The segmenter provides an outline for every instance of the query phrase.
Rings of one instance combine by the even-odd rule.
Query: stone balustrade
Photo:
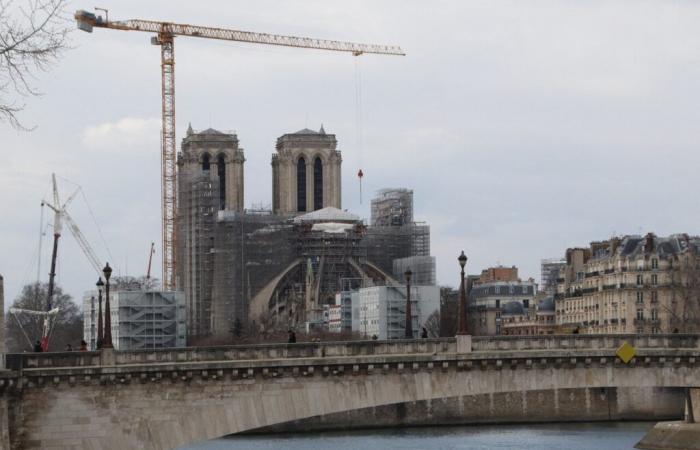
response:
[[[11,370],[60,368],[61,367],[86,368],[104,365],[122,366],[160,364],[197,363],[229,361],[242,361],[325,358],[374,357],[405,355],[432,355],[457,353],[456,338],[438,338],[415,340],[307,342],[291,344],[268,344],[237,346],[198,347],[119,351],[113,352],[107,361],[101,352],[70,352],[10,354],[6,356],[7,368]],[[534,351],[582,351],[615,350],[625,341],[639,349],[700,349],[700,335],[680,334],[627,335],[612,334],[608,335],[563,335],[472,337],[472,353],[496,356],[507,353]]]

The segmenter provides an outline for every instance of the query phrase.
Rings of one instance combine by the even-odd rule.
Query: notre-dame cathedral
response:
[[[209,129],[196,133],[190,125],[178,156],[177,287],[186,293],[188,334],[192,337],[229,334],[235,327],[276,325],[283,329],[314,320],[320,307],[333,301],[336,293],[369,285],[392,283],[392,261],[399,258],[429,255],[429,229],[427,225],[395,220],[389,226],[368,226],[357,216],[342,209],[341,172],[342,158],[335,135],[326,133],[322,126],[319,131],[305,129],[279,137],[272,159],[272,209],[244,209],[244,152],[235,133]]]

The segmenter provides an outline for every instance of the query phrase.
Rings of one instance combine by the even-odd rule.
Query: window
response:
[[[651,268],[654,269],[658,269],[658,259],[654,258],[651,261]]]
[[[317,157],[314,162],[314,210],[317,210],[323,208],[323,168],[321,159]]]
[[[656,291],[652,291],[651,294],[651,301],[652,303],[656,303],[658,300],[658,292]]]
[[[204,154],[202,160],[202,170],[205,171],[209,171],[210,169],[210,158],[209,154]]]
[[[305,212],[307,210],[306,205],[306,160],[302,157],[298,159],[297,168],[297,211],[301,212]]]
[[[640,286],[643,284],[643,277],[640,273],[640,275],[637,275],[637,285]]]
[[[500,288],[501,287],[497,286],[495,288],[495,293],[498,294],[500,293]]]
[[[658,320],[658,310],[654,309],[652,309],[651,312],[651,319],[654,320]]]
[[[219,209],[224,210],[225,208],[226,177],[226,166],[225,159],[224,155],[219,155],[217,159],[217,170],[219,181]]]
[[[525,309],[529,308],[529,301],[528,299],[524,299],[523,302],[523,306]]]
[[[652,274],[651,279],[651,284],[653,285],[657,285],[658,280],[658,276],[656,274]]]
[[[637,291],[636,296],[637,300],[635,301],[639,304],[643,303],[643,292],[641,291]]]
[[[636,318],[639,320],[643,320],[644,318],[644,310],[642,309],[637,309],[636,312]]]
[[[495,302],[495,308],[498,308],[496,309],[500,308],[500,299],[496,299]]]

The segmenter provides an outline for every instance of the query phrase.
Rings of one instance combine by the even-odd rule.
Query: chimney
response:
[[[647,253],[651,253],[653,250],[654,241],[654,237],[653,233],[648,233],[646,236],[644,248],[644,252]]]

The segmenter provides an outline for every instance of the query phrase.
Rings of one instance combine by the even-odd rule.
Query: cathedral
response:
[[[319,131],[305,129],[279,137],[272,159],[272,210],[244,209],[244,152],[235,133],[207,129],[196,133],[190,125],[178,156],[177,289],[185,292],[188,332],[191,338],[226,335],[243,326],[290,328],[314,321],[324,305],[332,303],[337,293],[374,285],[399,284],[392,274],[392,261],[400,258],[429,255],[429,226],[411,221],[383,221],[392,225],[368,226],[359,217],[341,209],[341,156],[335,135],[326,133],[322,125]]]

